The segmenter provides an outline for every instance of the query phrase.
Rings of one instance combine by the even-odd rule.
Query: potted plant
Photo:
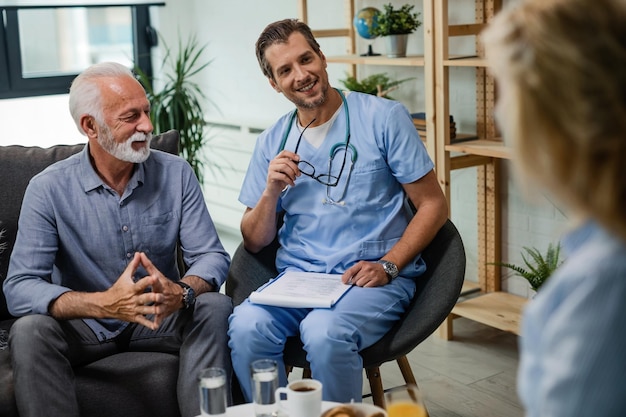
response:
[[[545,255],[535,248],[523,247],[526,254],[522,253],[522,257],[525,267],[509,263],[496,263],[496,265],[502,266],[511,269],[516,273],[515,275],[523,277],[530,283],[531,287],[534,291],[538,291],[541,286],[545,283],[552,274],[563,262],[559,260],[560,252],[560,244],[555,245],[549,244],[547,249]]]
[[[419,13],[412,12],[414,5],[406,4],[398,9],[394,9],[393,5],[390,3],[384,6],[384,11],[377,17],[377,23],[372,29],[372,35],[386,37],[388,50],[387,55],[390,57],[402,57],[406,56],[406,46],[409,34],[413,33],[422,23],[418,19]]]
[[[188,161],[201,184],[203,183],[203,168],[206,161],[204,156],[201,152],[208,139],[206,133],[206,123],[204,117],[204,103],[211,103],[206,97],[199,86],[192,79],[209,65],[211,61],[200,61],[207,45],[200,45],[195,36],[191,35],[185,44],[179,40],[178,51],[175,56],[162,39],[165,52],[162,86],[157,90],[155,81],[138,68],[135,68],[140,81],[146,90],[148,98],[151,104],[151,118],[154,128],[154,134],[158,134],[175,128],[180,134],[180,155]]]
[[[377,73],[364,78],[359,81],[353,76],[346,74],[347,75],[346,79],[341,79],[339,80],[347,90],[361,92],[386,98],[394,99],[387,94],[398,88],[399,85],[415,78],[409,78],[398,80],[391,80],[389,76],[385,73]]]

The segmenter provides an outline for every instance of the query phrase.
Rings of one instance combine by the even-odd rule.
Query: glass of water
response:
[[[227,400],[227,382],[226,373],[224,369],[216,367],[212,367],[201,370],[199,376],[200,408],[201,416],[226,416]]]
[[[253,397],[253,404],[256,417],[272,417],[276,416],[277,410],[277,405],[275,401],[275,391],[278,387],[278,366],[276,361],[268,359],[255,360],[251,365],[251,373]]]

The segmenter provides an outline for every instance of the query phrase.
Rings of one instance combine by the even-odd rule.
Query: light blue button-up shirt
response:
[[[83,151],[51,166],[32,179],[25,193],[20,216],[17,236],[3,288],[11,314],[18,316],[33,314],[47,314],[50,303],[67,291],[97,292],[106,290],[118,279],[136,252],[145,252],[157,268],[168,278],[178,281],[177,245],[180,241],[188,275],[197,275],[217,288],[224,282],[231,261],[219,239],[209,214],[198,182],[187,162],[182,158],[153,149],[145,163],[137,164],[125,191],[121,197],[101,180],[90,163],[88,145]],[[128,323],[115,320],[87,319],[87,323],[102,340],[116,336]],[[136,271],[136,279],[148,274],[141,268]]]
[[[626,412],[626,243],[590,222],[563,240],[568,259],[541,289],[524,311],[521,342],[521,358],[518,376],[518,389],[527,417],[567,417],[584,416],[623,417]]]

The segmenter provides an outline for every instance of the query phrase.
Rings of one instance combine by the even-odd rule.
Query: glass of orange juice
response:
[[[429,417],[425,407],[422,396],[417,386],[412,384],[408,384],[400,387],[394,388],[386,392],[385,395],[386,410],[389,417]]]

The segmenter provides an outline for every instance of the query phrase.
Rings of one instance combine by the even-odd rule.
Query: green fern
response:
[[[496,265],[508,268],[516,272],[516,275],[523,277],[530,283],[532,289],[536,291],[545,283],[552,274],[564,261],[559,261],[561,247],[559,242],[556,246],[549,243],[545,256],[535,248],[523,247],[526,254],[522,253],[522,257],[525,267],[509,263],[493,263]]]
[[[346,74],[346,79],[339,80],[347,90],[374,95],[379,95],[389,99],[393,99],[387,94],[391,91],[397,88],[401,84],[414,78],[409,78],[398,80],[393,80],[385,73],[381,73],[377,74],[374,74],[357,81],[356,77]]]

